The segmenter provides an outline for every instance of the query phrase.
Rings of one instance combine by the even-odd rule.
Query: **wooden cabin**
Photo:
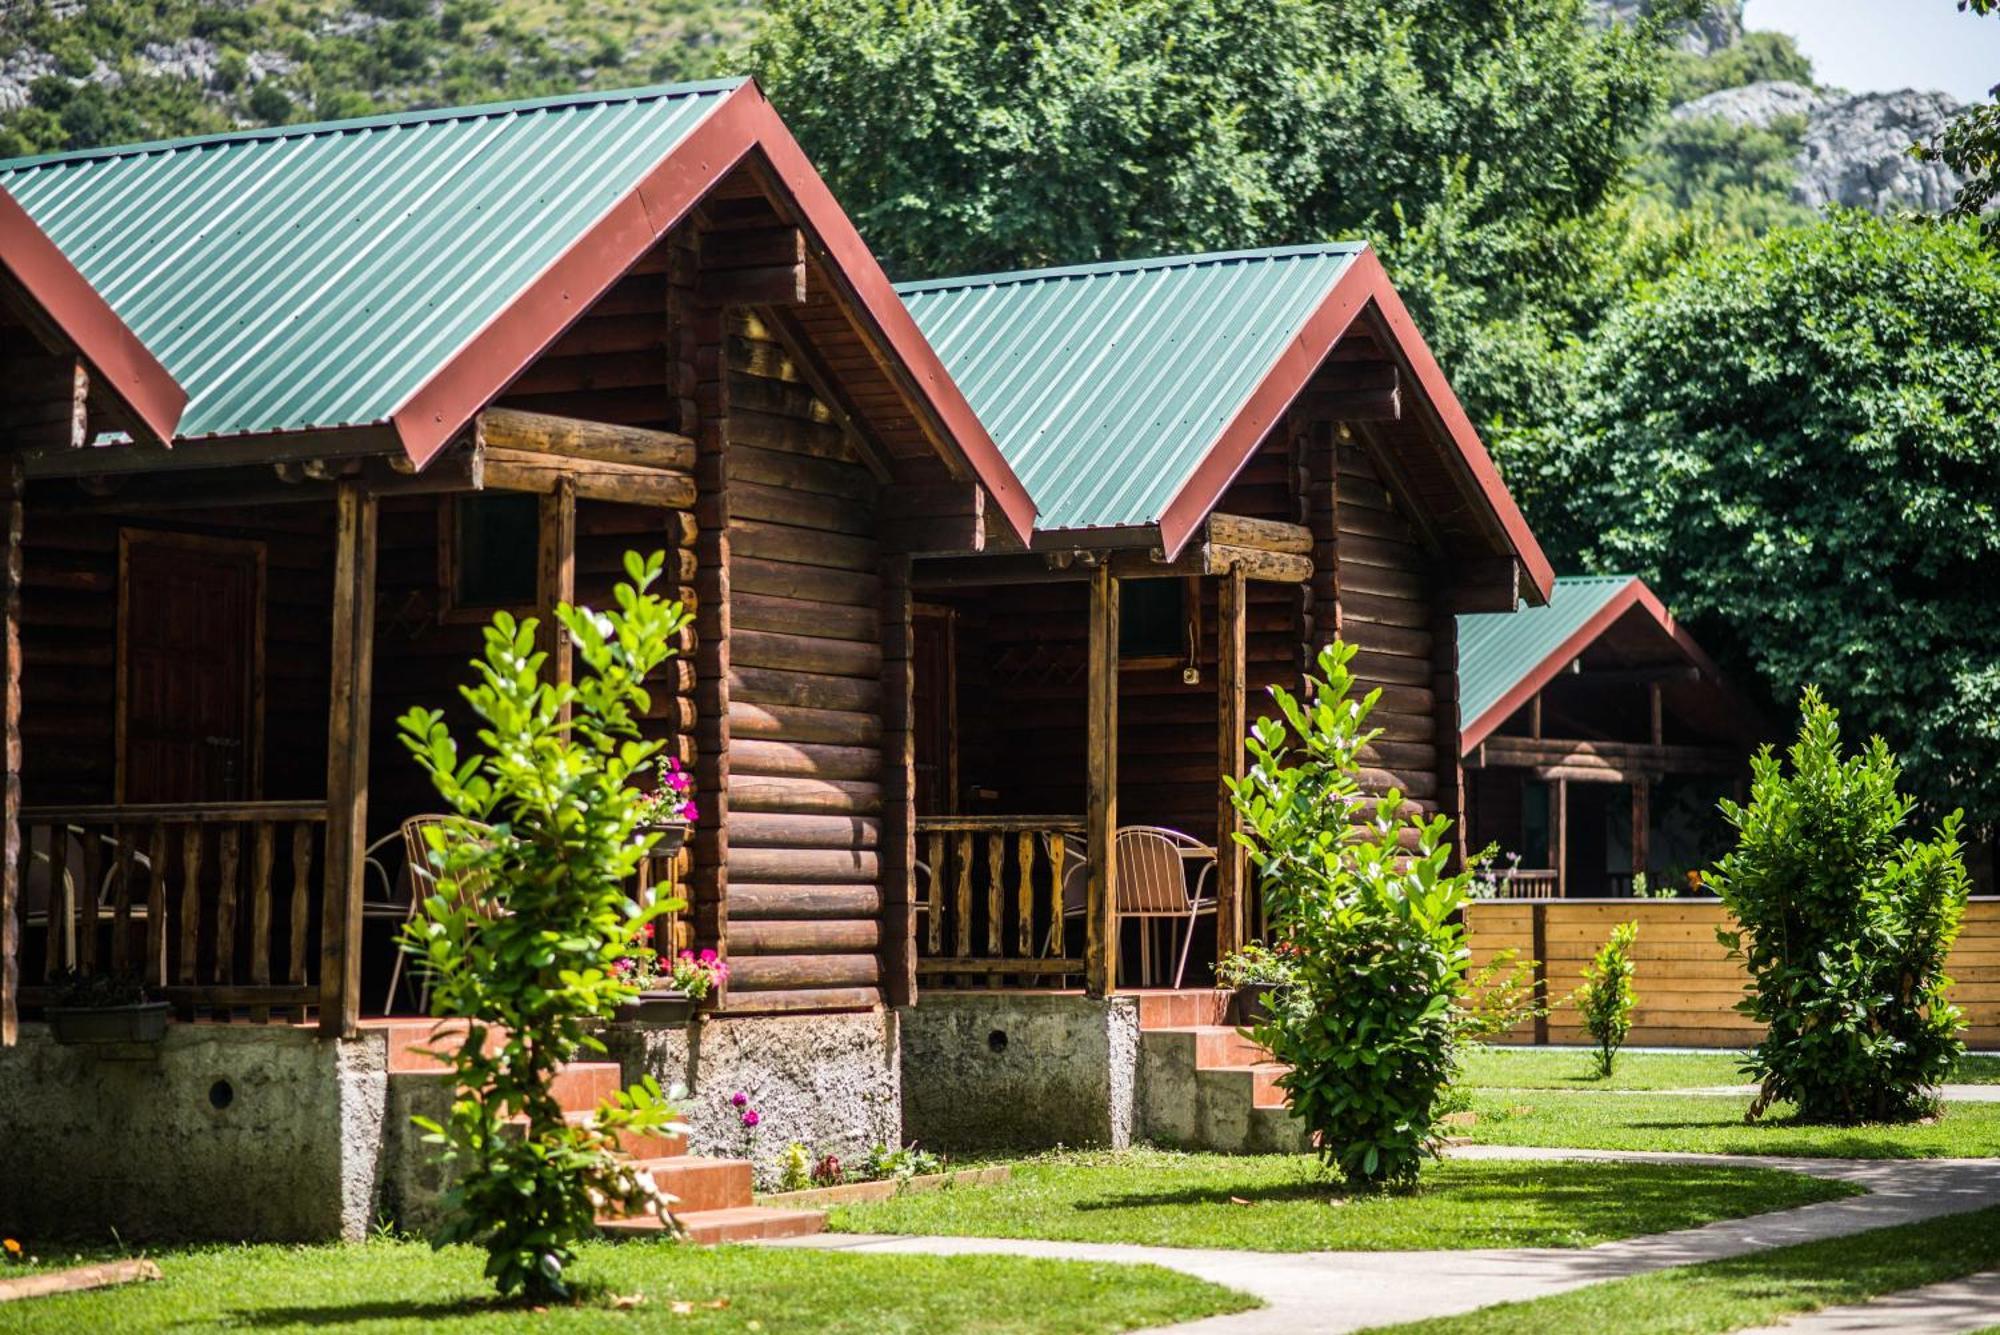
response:
[[[1459,618],[1460,675],[1465,723],[1459,744],[1466,775],[1467,820],[1471,846],[1497,850],[1489,873],[1509,897],[1624,897],[1641,888],[1685,894],[1699,889],[1688,875],[1712,864],[1730,843],[1716,806],[1719,797],[1743,794],[1751,752],[1770,735],[1764,723],[1645,584],[1633,576],[1563,576],[1546,605],[1509,614],[1473,614]]]
[[[757,88],[730,81],[308,125],[37,159],[0,169],[0,183],[188,392],[179,427],[108,405],[62,440],[26,445],[19,633],[26,936],[5,943],[29,1013],[62,969],[141,971],[188,1018],[312,1023],[331,1036],[413,1003],[389,992],[394,935],[409,902],[398,825],[437,803],[394,735],[394,717],[416,704],[445,707],[466,735],[456,692],[491,613],[605,599],[627,549],[666,551],[671,592],[697,609],[696,624],[656,692],[649,724],[694,771],[702,816],[680,869],[691,903],[682,941],[721,948],[733,967],[719,1016],[875,1012],[910,999],[909,553],[1028,538],[1032,506],[874,261]],[[544,627],[557,677],[573,671],[567,643]]]
[[[1211,851],[1216,913],[1186,982],[1207,985],[1208,963],[1262,929],[1222,779],[1245,772],[1244,737],[1268,685],[1296,683],[1334,637],[1360,646],[1353,665],[1365,687],[1381,689],[1365,779],[1374,792],[1399,791],[1419,809],[1461,819],[1457,616],[1544,602],[1552,579],[1545,559],[1375,255],[1359,244],[1169,258],[907,284],[899,290],[1039,509],[1028,549],[927,556],[917,562],[916,752],[920,887],[919,971],[932,981],[964,988],[1084,985],[1091,996],[1180,972],[1119,966],[1120,949],[1147,954],[1154,928],[1117,925],[1117,830],[1166,826]]]
[[[0,505],[5,518],[4,559],[0,559],[0,608],[4,608],[5,687],[0,700],[0,724],[5,733],[4,815],[0,815],[0,1046],[13,1043],[16,1035],[21,882],[19,837],[21,726],[19,615],[22,595],[23,451],[78,449],[95,431],[109,429],[157,447],[172,438],[187,399],[184,391],[10,194],[0,189],[0,413],[11,445],[0,473]]]

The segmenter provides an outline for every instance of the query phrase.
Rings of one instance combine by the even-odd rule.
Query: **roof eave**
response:
[[[90,368],[95,383],[102,385],[125,410],[132,428],[156,445],[170,445],[187,403],[188,394],[117,315],[12,195],[0,188],[0,265]]]
[[[1687,647],[1693,642],[1680,632],[1657,599],[1635,576],[1566,638],[1534,664],[1500,698],[1460,729],[1460,756],[1469,755],[1503,723],[1545,687],[1625,612],[1644,598],[1648,606]],[[1699,662],[1708,664],[1704,654]]]
[[[928,412],[961,454],[1022,542],[1030,540],[1035,512],[1033,503],[921,333],[862,239],[754,81],[746,81],[725,95],[641,181],[391,414],[390,421],[410,458],[421,467],[541,353],[649,248],[682,220],[712,186],[753,151],[759,149],[892,353],[900,360]]]

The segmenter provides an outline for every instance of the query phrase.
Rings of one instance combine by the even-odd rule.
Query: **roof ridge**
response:
[[[0,160],[0,173],[72,162],[107,160],[235,143],[306,138],[399,126],[480,119],[557,108],[687,97],[729,91],[751,81],[746,75],[728,78],[560,94],[525,99],[383,113],[369,116],[228,131],[196,136],[106,146]]]
[[[906,281],[895,285],[898,293],[905,296],[965,287],[992,287],[1061,278],[1099,276],[1233,262],[1317,256],[1356,256],[1368,247],[1366,241],[1342,241],[1094,262],[1085,264]]]
[[[1585,574],[1557,575],[1556,579],[1558,583],[1573,584],[1594,582],[1615,583],[1623,583],[1630,582],[1639,578],[1636,574],[1624,573],[1620,574]]]

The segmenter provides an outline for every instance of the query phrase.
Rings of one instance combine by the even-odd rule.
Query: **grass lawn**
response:
[[[141,1332],[224,1326],[302,1332],[337,1324],[343,1330],[383,1332],[459,1331],[802,1332],[977,1332],[1010,1335],[1096,1335],[1257,1307],[1254,1298],[1163,1269],[995,1257],[860,1256],[802,1250],[685,1248],[668,1243],[590,1243],[576,1272],[594,1291],[587,1303],[540,1312],[496,1306],[481,1275],[484,1254],[461,1246],[437,1253],[420,1243],[376,1241],[348,1247],[222,1247],[157,1253],[162,1282],[10,1303],[0,1324],[12,1335]],[[612,1300],[634,1295],[644,1300],[621,1309]]]
[[[2000,1103],[1958,1103],[1951,1106],[1933,1123],[1842,1127],[1800,1125],[1788,1121],[1788,1105],[1780,1105],[1760,1123],[1746,1124],[1742,1118],[1749,1099],[1693,1095],[1474,1090],[1470,1101],[1477,1123],[1465,1133],[1477,1142],[1506,1145],[1866,1158],[1985,1157],[2000,1155]]]
[[[1489,1047],[1472,1052],[1466,1062],[1465,1083],[1473,1087],[1528,1089],[1655,1090],[1744,1084],[1739,1054],[1718,1052],[1628,1052],[1620,1054],[1613,1077],[1602,1079],[1597,1076],[1593,1051],[1578,1047]],[[1966,1056],[1952,1078],[1954,1083],[1981,1084],[2000,1083],[2000,1055],[1980,1054]]]
[[[1536,1300],[1498,1305],[1456,1317],[1382,1328],[1410,1335],[1538,1335],[1551,1331],[1617,1330],[1623,1335],[1712,1335],[1772,1323],[1819,1308],[1860,1302],[1893,1292],[1961,1277],[2000,1265],[2000,1207],[1607,1282]]]
[[[829,1218],[835,1231],[1018,1237],[1287,1252],[1536,1246],[1576,1247],[1846,1196],[1849,1187],[1764,1169],[1583,1163],[1447,1162],[1426,1167],[1419,1189],[1353,1199],[1317,1178],[1313,1160],[1305,1156],[1231,1156],[1135,1150],[1054,1154],[1016,1165],[1011,1181],[991,1187],[906,1195],[889,1201],[838,1207]]]

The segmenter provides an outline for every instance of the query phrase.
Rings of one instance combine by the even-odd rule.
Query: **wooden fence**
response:
[[[1565,998],[1580,984],[1583,969],[1617,923],[1636,920],[1640,926],[1633,954],[1638,1001],[1629,1042],[1639,1046],[1742,1047],[1756,1041],[1761,1029],[1731,1008],[1742,996],[1746,977],[1741,961],[1731,960],[1715,933],[1728,920],[1724,908],[1714,900],[1483,900],[1468,909],[1466,918],[1475,969],[1510,948],[1523,960],[1540,960],[1551,998]],[[1954,1001],[1965,1011],[1967,1043],[1974,1048],[2000,1048],[2000,898],[1973,899],[1947,966]],[[1503,1042],[1589,1043],[1574,1005],[1561,1005],[1541,1023],[1521,1026]]]
[[[930,982],[992,983],[1002,978],[1044,979],[1083,975],[1086,961],[1067,955],[1064,929],[1064,886],[1070,884],[1072,898],[1080,899],[1084,821],[1057,816],[920,817],[918,827],[920,899],[918,905],[918,974]]]

